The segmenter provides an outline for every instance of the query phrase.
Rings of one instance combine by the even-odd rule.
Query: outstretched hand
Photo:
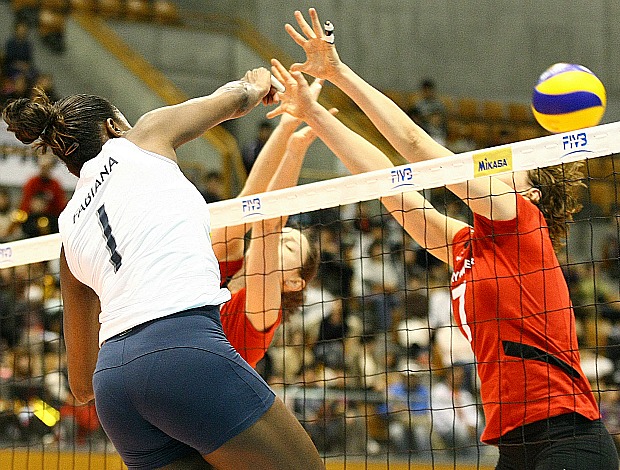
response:
[[[306,61],[302,64],[297,62],[291,66],[291,71],[296,72],[301,71],[318,78],[330,80],[338,71],[338,69],[342,64],[336,50],[335,46],[327,41],[317,13],[314,8],[310,8],[309,11],[312,26],[309,25],[300,11],[295,11],[295,17],[300,28],[303,34],[298,33],[290,24],[285,24],[285,30],[297,44],[303,48],[306,54]]]
[[[276,59],[272,59],[272,73],[286,88],[285,92],[278,93],[280,101],[280,106],[266,115],[269,119],[285,113],[289,114],[295,118],[303,120],[306,112],[317,102],[311,91],[310,86],[301,72],[290,72]]]
[[[301,123],[301,119],[294,117],[284,111],[280,120],[280,124],[284,126],[290,126],[293,128],[297,128]],[[310,94],[315,101],[318,99],[322,89],[325,82],[322,78],[315,78],[310,87]],[[272,111],[267,114],[268,118],[275,116],[278,114],[271,115]],[[280,102],[280,95],[278,93],[277,102]]]
[[[285,112],[281,113],[281,117],[280,124],[284,126],[290,126],[295,128],[301,123],[301,119],[300,119]],[[323,79],[316,78],[310,85],[310,91],[312,98],[316,101],[320,94],[324,83]],[[273,117],[279,114],[275,114],[271,115],[272,111],[265,116],[268,117]],[[277,102],[281,101],[280,100],[280,95],[277,96]],[[284,93],[283,91],[278,93]]]

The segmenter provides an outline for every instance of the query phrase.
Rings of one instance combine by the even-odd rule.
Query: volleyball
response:
[[[541,74],[533,91],[531,107],[535,118],[542,127],[552,133],[561,133],[597,125],[601,120],[606,108],[606,93],[604,85],[594,73],[587,68],[578,64],[558,63],[550,67]]]

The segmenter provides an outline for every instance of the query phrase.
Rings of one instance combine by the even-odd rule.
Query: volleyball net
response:
[[[570,224],[567,242],[558,254],[574,307],[583,369],[592,385],[606,423],[616,440],[620,442],[620,262],[618,252],[620,236],[620,159],[620,122],[427,161],[209,204],[213,229],[284,217],[317,245],[321,257],[317,276],[305,288],[303,306],[286,317],[257,368],[296,415],[328,462],[362,462],[362,468],[377,460],[407,468],[427,464],[464,462],[479,468],[494,467],[496,450],[479,442],[485,425],[474,358],[469,344],[452,318],[449,269],[419,246],[400,226],[401,214],[391,214],[379,203],[381,198],[419,190],[442,213],[464,221],[472,220],[466,205],[446,189],[447,185],[500,174],[584,161],[583,209]],[[60,235],[52,235],[0,244],[2,364],[0,379],[0,446],[13,452],[34,447],[47,453],[114,453],[100,428],[93,408],[73,406],[67,386],[61,327],[62,308],[58,275]]]

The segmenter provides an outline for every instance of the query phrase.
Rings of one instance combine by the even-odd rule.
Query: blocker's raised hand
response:
[[[295,11],[295,17],[301,30],[301,34],[292,26],[287,23],[284,28],[294,41],[303,48],[306,54],[306,61],[303,63],[296,63],[291,66],[291,72],[301,71],[318,78],[329,80],[339,72],[339,68],[343,65],[339,57],[333,42],[329,42],[328,38],[321,24],[316,9],[310,8],[309,13],[312,26],[310,26],[300,11]],[[331,39],[335,38],[335,33],[332,28],[331,33]]]
[[[279,93],[280,102],[280,106],[266,115],[270,119],[286,112],[297,119],[305,120],[306,113],[310,112],[313,106],[318,105],[310,87],[310,86],[301,72],[290,72],[276,59],[272,59],[272,73],[286,88],[285,92]]]

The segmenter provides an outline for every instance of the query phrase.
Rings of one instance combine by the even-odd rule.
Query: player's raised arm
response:
[[[303,152],[301,159],[292,158],[288,160],[293,166],[286,171],[278,178],[277,183],[271,183],[271,190],[295,185],[298,179],[302,161],[307,147],[301,148],[306,140],[302,136],[309,136],[310,132],[306,130],[290,142],[291,137],[303,121],[287,113],[283,113],[278,124],[269,137],[259,154],[238,197],[256,194],[267,191],[273,176],[284,160],[286,152],[296,151]],[[213,230],[212,235],[213,247],[218,260],[237,260],[243,257],[244,242],[243,238],[250,226],[243,224],[235,226],[217,228]],[[316,79],[310,86],[312,97],[316,100],[320,94],[324,80]],[[313,139],[313,138],[306,143],[308,147]]]
[[[391,100],[364,80],[341,61],[333,44],[326,41],[326,37],[315,9],[309,9],[311,26],[298,10],[294,13],[302,35],[291,26],[286,24],[287,33],[305,50],[307,60],[302,64],[292,64],[291,71],[300,71],[327,79],[337,86],[353,99],[397,151],[409,161],[414,162],[449,156],[452,152],[435,141],[421,128],[416,124]],[[492,178],[481,179],[449,186],[450,190],[466,203],[473,211],[490,219],[499,220],[510,220],[516,216],[514,192],[527,188],[515,188],[512,181]]]
[[[336,50],[337,32],[333,24],[332,43],[328,42],[326,34],[315,9],[311,8],[309,12],[311,26],[300,11],[295,11],[295,17],[301,31],[301,34],[290,24],[285,25],[285,29],[295,42],[304,49],[307,60],[303,63],[296,63],[291,66],[291,71],[301,71],[313,76],[326,79],[346,93],[364,112],[395,149],[409,161],[413,162],[450,155],[450,151],[433,140],[427,133],[411,120],[407,114],[390,99],[363,79],[341,60]]]
[[[278,320],[281,303],[282,284],[284,274],[281,263],[282,256],[280,242],[282,235],[282,229],[286,224],[288,217],[284,216],[277,219],[255,222],[252,226],[252,239],[245,257],[245,280],[247,291],[251,294],[246,297],[246,312],[249,320],[259,332],[269,328]],[[284,156],[269,183],[267,190],[275,190],[296,185],[301,169],[304,157],[309,147],[317,136],[311,128],[306,126],[293,134],[289,139]]]
[[[308,85],[301,72],[290,72],[278,61],[274,59],[272,70],[275,76],[284,83],[287,89],[286,93],[280,94],[281,106],[268,114],[275,115],[280,112],[286,112],[305,120],[313,129],[316,134],[345,165],[354,174],[394,167],[389,158],[373,145],[344,125],[327,110],[309,97]],[[382,202],[414,239],[434,255],[446,262],[450,260],[447,244],[452,240],[454,234],[466,224],[446,217],[437,211],[418,192],[408,192],[401,195],[382,198]]]
[[[127,132],[126,137],[140,147],[171,158],[175,156],[175,149],[187,142],[198,137],[208,130],[224,121],[240,117],[248,113],[261,102],[270,103],[275,101],[275,89],[271,84],[271,76],[268,70],[264,68],[249,70],[242,79],[230,82],[222,86],[210,95],[192,99],[176,105],[159,108],[147,113],[139,119],[134,128]]]

